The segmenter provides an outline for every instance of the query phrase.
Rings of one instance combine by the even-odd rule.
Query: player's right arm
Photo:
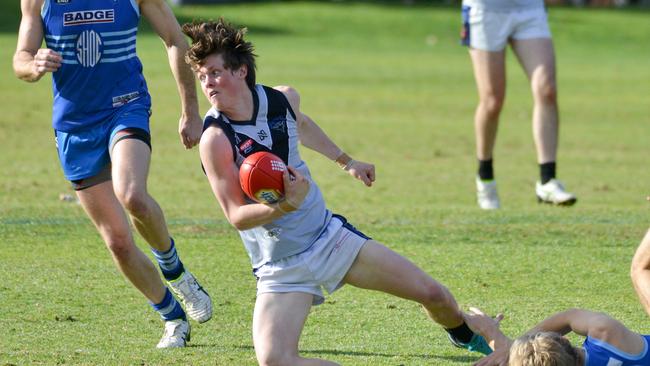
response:
[[[604,313],[580,309],[572,309],[552,315],[541,322],[527,333],[537,333],[543,331],[549,331],[558,333],[563,335],[572,331],[583,336],[587,336],[604,341],[620,349],[631,353],[644,342],[639,335],[631,331],[617,320]]]
[[[19,32],[16,51],[13,59],[13,68],[17,77],[24,81],[33,82],[38,81],[45,73],[56,71],[61,65],[61,55],[53,50],[45,48],[40,48],[44,36],[44,32],[40,13],[44,0],[21,0],[21,9],[22,15]]]
[[[272,222],[287,213],[296,210],[301,204],[309,190],[309,181],[296,170],[288,167],[294,177],[290,178],[289,172],[285,171],[284,176],[285,198],[278,203],[272,204],[248,203],[239,182],[239,171],[234,163],[230,142],[221,129],[217,128],[208,128],[202,135],[199,147],[201,160],[212,190],[230,224],[239,230],[245,230]]]

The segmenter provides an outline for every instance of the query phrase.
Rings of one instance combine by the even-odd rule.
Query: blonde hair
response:
[[[577,366],[578,355],[576,351],[568,340],[557,333],[549,332],[540,332],[535,334],[525,335],[515,340],[510,349],[509,358],[509,366]]]

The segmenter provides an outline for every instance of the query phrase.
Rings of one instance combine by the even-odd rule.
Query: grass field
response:
[[[475,159],[472,120],[476,97],[468,52],[458,45],[459,13],[455,7],[413,6],[344,2],[269,2],[175,9],[181,21],[222,16],[248,27],[259,56],[258,82],[271,85],[290,84],[302,92],[302,107],[352,156],[377,164],[378,181],[370,190],[346,176],[334,164],[308,150],[303,152],[333,211],[346,215],[357,227],[411,259],[450,288],[462,306],[477,305],[490,312],[505,311],[504,331],[514,336],[549,314],[573,306],[609,312],[638,332],[650,333],[650,325],[636,298],[628,276],[631,256],[648,226],[650,205],[644,199],[649,192],[650,60],[650,12],[553,8],[548,11],[558,56],[561,129],[559,176],[580,197],[576,207],[565,209],[537,205],[533,191],[537,173],[530,124],[531,101],[526,80],[511,54],[508,59],[508,93],[496,150],[496,170],[504,208],[498,212],[480,212],[474,198]],[[0,106],[0,256],[0,365],[78,364],[91,365],[255,365],[250,331],[255,287],[248,260],[235,230],[228,226],[202,174],[196,150],[184,151],[177,136],[178,100],[160,40],[146,29],[139,36],[139,51],[154,99],[153,134],[154,149],[149,188],[165,211],[185,264],[199,277],[215,301],[215,316],[209,323],[194,326],[191,348],[161,352],[153,348],[162,332],[161,323],[142,296],[122,278],[80,205],[58,200],[61,193],[73,194],[58,167],[50,124],[51,95],[49,77],[32,86],[17,80],[10,71],[19,16],[17,5],[0,4]],[[461,365],[479,359],[449,345],[442,329],[430,323],[417,305],[384,295],[346,287],[311,312],[300,346],[307,356],[327,358],[346,365]]]

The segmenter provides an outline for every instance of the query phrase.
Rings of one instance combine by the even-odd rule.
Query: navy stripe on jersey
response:
[[[231,144],[233,154],[233,158],[236,164],[240,165],[243,159],[254,153],[262,151],[271,152],[276,155],[288,165],[289,149],[289,142],[287,122],[287,111],[295,118],[295,114],[291,108],[289,103],[284,94],[277,90],[267,87],[263,87],[264,95],[258,95],[256,90],[252,90],[254,104],[253,119],[249,121],[237,121],[227,120],[220,114],[216,117],[209,115],[204,119],[204,131],[209,127],[214,125],[221,129],[225,133]],[[270,149],[251,136],[237,132],[233,129],[232,125],[249,125],[253,126],[257,124],[259,119],[265,115],[265,121],[269,129],[273,143]]]

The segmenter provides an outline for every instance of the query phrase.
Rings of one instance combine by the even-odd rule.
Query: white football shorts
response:
[[[510,39],[518,40],[540,38],[551,38],[551,33],[548,24],[546,11],[544,7],[538,7],[531,9],[521,9],[505,11],[492,11],[477,7],[463,6],[462,12],[463,26],[461,37],[462,44],[477,49],[487,51],[503,51]]]
[[[369,238],[351,225],[342,216],[334,215],[324,231],[309,249],[304,252],[263,265],[253,272],[257,278],[257,294],[298,292],[314,294],[313,305],[318,305],[324,302],[323,288],[331,294],[343,285],[342,280],[352,265],[362,247]]]

